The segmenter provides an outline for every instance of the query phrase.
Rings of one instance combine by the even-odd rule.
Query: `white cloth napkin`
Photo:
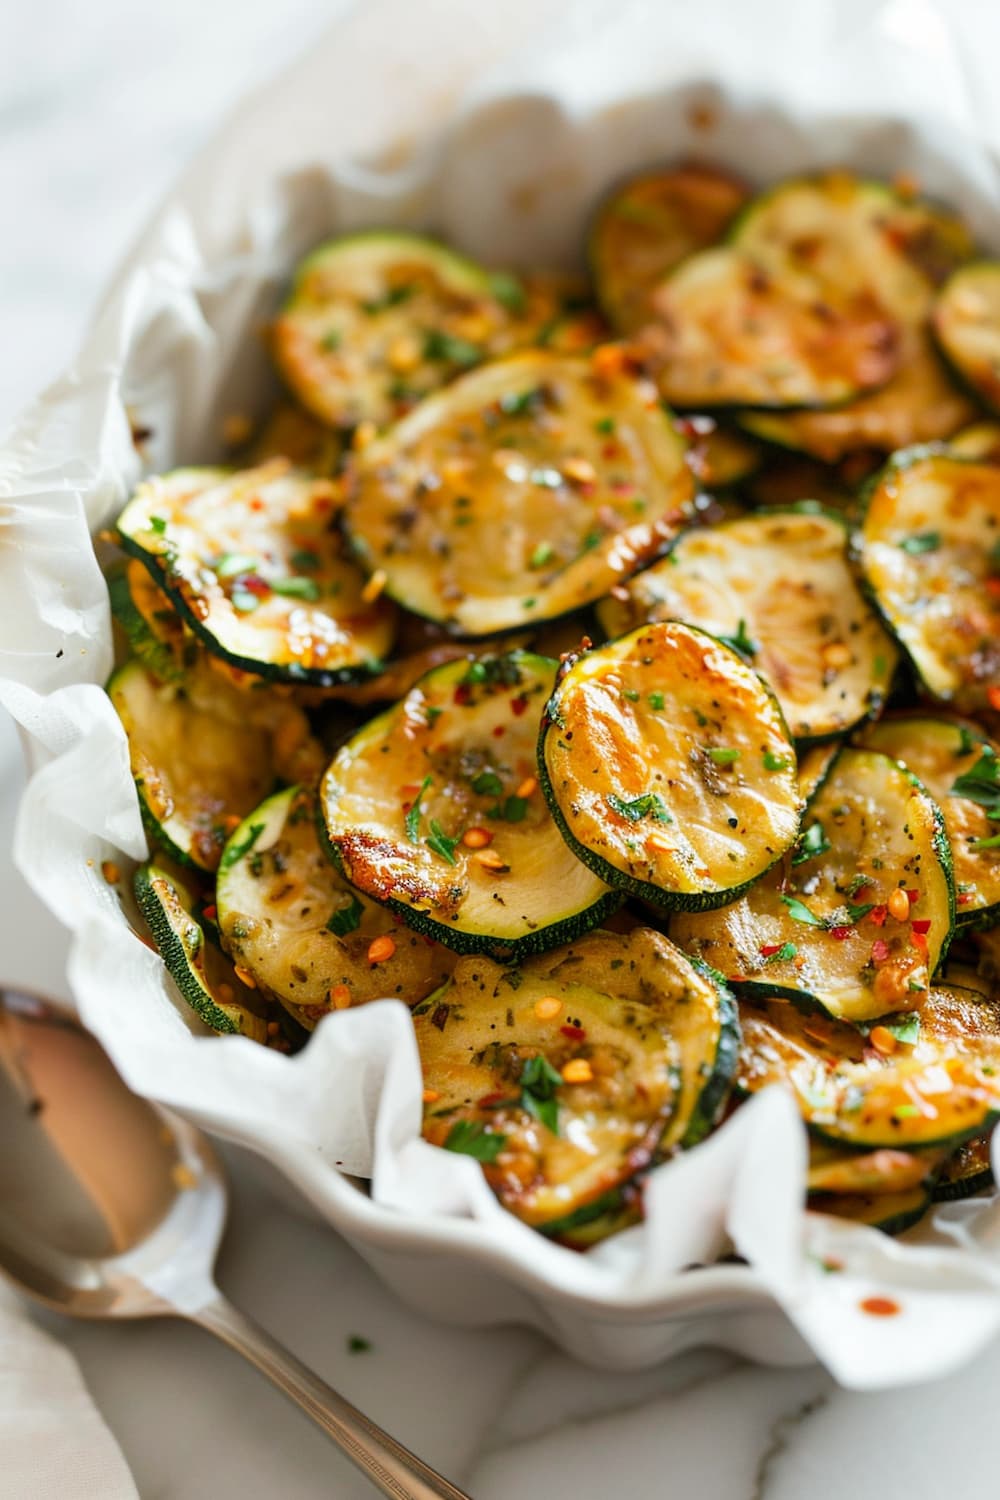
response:
[[[120,1449],[86,1389],[78,1367],[69,1351],[34,1324],[13,1292],[0,1285],[0,1500],[138,1500],[138,1493]]]

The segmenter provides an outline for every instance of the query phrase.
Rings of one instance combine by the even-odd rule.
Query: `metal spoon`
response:
[[[126,1088],[98,1043],[74,1021],[44,1001],[18,992],[0,990],[0,1255],[0,1268],[24,1291],[60,1313],[93,1318],[182,1317],[207,1329],[242,1354],[308,1414],[383,1494],[397,1500],[470,1500],[466,1495],[408,1451],[309,1370],[220,1294],[211,1275],[226,1216],[227,1195],[221,1167],[205,1137],[186,1122],[143,1101]]]

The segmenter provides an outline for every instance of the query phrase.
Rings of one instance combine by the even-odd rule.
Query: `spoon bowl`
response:
[[[221,1165],[205,1137],[192,1125],[130,1092],[95,1039],[65,1012],[41,998],[12,990],[0,990],[0,1156],[0,1270],[25,1292],[56,1311],[78,1317],[122,1319],[174,1315],[200,1324],[246,1357],[321,1426],[382,1493],[398,1500],[468,1500],[467,1496],[366,1418],[220,1295],[212,1273],[226,1218],[227,1192]]]

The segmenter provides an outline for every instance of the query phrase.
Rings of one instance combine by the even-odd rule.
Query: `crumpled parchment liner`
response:
[[[419,1138],[421,1076],[406,1010],[392,1000],[326,1018],[301,1056],[288,1059],[244,1040],[200,1035],[154,955],[129,927],[135,910],[102,880],[101,860],[144,857],[145,845],[120,724],[100,688],[112,662],[107,596],[88,536],[112,519],[141,471],[127,414],[152,431],[143,453],[151,469],[215,459],[224,416],[265,410],[276,389],[257,335],[297,257],[326,233],[373,224],[429,226],[494,264],[573,264],[595,199],[614,177],[661,159],[701,153],[760,181],[838,161],[875,174],[910,173],[966,213],[985,243],[1000,249],[1000,101],[993,75],[1000,26],[988,3],[964,0],[960,14],[930,0],[831,0],[793,9],[776,0],[669,7],[633,0],[515,0],[476,10],[458,0],[373,0],[350,14],[291,71],[249,100],[194,162],[118,274],[74,366],[23,414],[0,457],[0,696],[20,724],[33,775],[20,810],[15,855],[24,876],[74,934],[69,978],[81,1013],[132,1087],[269,1156],[408,1298],[464,1322],[529,1315],[577,1353],[626,1368],[707,1337],[769,1360],[820,1356],[846,1385],[876,1387],[942,1375],[993,1337],[1000,1317],[1000,1213],[993,1198],[945,1206],[908,1242],[803,1212],[804,1133],[791,1100],[778,1090],[757,1098],[708,1141],[651,1176],[646,1223],[581,1256],[549,1243],[499,1209],[474,1161],[432,1149]],[[682,1269],[735,1246],[751,1268]],[[859,1303],[875,1293],[899,1303],[899,1316],[870,1317]],[[454,1269],[452,1290],[431,1294],[431,1266]],[[372,1179],[370,1196],[345,1174]]]

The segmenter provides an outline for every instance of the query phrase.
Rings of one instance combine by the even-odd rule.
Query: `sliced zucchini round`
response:
[[[401,926],[384,908],[353,891],[332,866],[319,844],[314,795],[295,786],[267,799],[235,829],[222,855],[217,880],[216,899],[220,940],[242,971],[251,975],[260,990],[279,1000],[305,1028],[311,1029],[326,1013],[382,998],[399,998],[412,1006],[446,981],[454,965],[454,954]],[[374,962],[368,957],[374,939],[391,939],[391,950]]]
[[[652,294],[662,279],[688,256],[717,242],[747,198],[747,188],[732,176],[717,169],[692,163],[635,176],[616,188],[601,204],[590,232],[588,254],[598,298],[610,322],[620,334],[629,335],[650,321],[653,314]]]
[[[712,965],[743,993],[788,994],[812,999],[833,1015],[859,1022],[919,1003],[947,949],[954,921],[953,879],[942,815],[930,796],[909,772],[883,754],[844,748],[807,807],[795,852],[736,902],[717,912],[676,915],[671,922],[671,936],[682,948]],[[910,916],[899,921],[888,913],[888,902],[898,888],[909,894]]]
[[[137,661],[132,659],[114,673],[106,688],[128,738],[131,767],[147,832],[156,843],[177,860],[209,871],[215,869],[231,829],[273,789],[275,774],[271,736],[267,729],[224,716],[216,708],[192,698],[185,683],[163,683]]]
[[[349,471],[346,519],[360,561],[408,608],[472,637],[541,622],[589,603],[662,551],[693,511],[693,477],[685,460],[686,444],[658,406],[648,384],[626,371],[615,349],[584,361],[536,350],[496,362],[459,380],[357,456]]]
[[[608,598],[599,608],[600,623],[614,637],[646,621],[675,619],[694,624],[731,643],[769,682],[796,739],[819,739],[838,734],[882,709],[898,662],[898,651],[856,587],[847,559],[848,532],[842,519],[814,508],[757,513],[682,535],[666,559],[630,580],[627,599]]]
[[[946,440],[975,418],[975,407],[950,379],[924,328],[908,328],[902,333],[900,364],[892,379],[879,390],[832,410],[783,413],[741,412],[739,422],[750,433],[770,443],[810,455],[826,463],[836,463],[859,449],[874,449],[886,454],[912,445]]]
[[[983,1132],[1000,1114],[1000,1006],[956,987],[936,987],[901,1026],[891,1018],[865,1035],[854,1027],[775,998],[756,1006],[740,1004],[742,1047],[734,1086],[750,1095],[775,1082],[789,1087],[810,1130],[823,1139],[858,1148],[909,1151],[953,1143]],[[872,1045],[871,1038],[893,1046],[886,1054]]]
[[[934,1185],[933,1195],[934,1201],[951,1201],[968,1197],[992,1189],[995,1185],[991,1156],[991,1135],[981,1135],[972,1137],[961,1143],[944,1164]]]
[[[556,662],[519,652],[451,663],[432,671],[398,704],[368,724],[339,750],[322,780],[320,802],[327,839],[335,862],[353,887],[400,914],[409,925],[457,950],[513,957],[550,948],[597,925],[621,898],[568,850],[536,784],[535,746],[542,709],[555,677]]]
[[[187,1004],[210,1029],[221,1034],[240,1034],[260,1043],[267,1040],[267,1019],[262,1013],[259,997],[244,983],[221,951],[207,938],[194,914],[196,900],[182,882],[151,862],[137,868],[134,878],[135,897],[169,973]]]
[[[183,469],[144,481],[118,519],[122,547],[140,560],[208,649],[237,668],[280,681],[323,687],[369,675],[390,651],[395,613],[385,600],[373,599],[357,567],[343,556],[342,542],[330,525],[336,504],[330,481],[296,474],[284,459],[251,470]]]
[[[307,409],[331,428],[350,429],[367,420],[381,426],[396,420],[424,396],[488,357],[493,340],[508,318],[486,270],[443,245],[419,235],[395,231],[374,231],[337,238],[318,247],[298,266],[289,297],[270,329],[270,350],[284,381]]]
[[[668,1151],[695,1144],[712,1128],[725,1102],[738,1046],[734,1002],[713,975],[692,964],[655,930],[637,929],[627,935],[596,932],[512,969],[481,958],[461,958],[448,985],[416,1007],[413,1016],[425,1084],[424,1136],[433,1143],[478,1158],[503,1205],[526,1221],[562,1235],[587,1206],[603,1214],[605,1196]]]
[[[879,1229],[888,1234],[899,1234],[912,1227],[923,1217],[931,1201],[931,1187],[925,1184],[895,1193],[861,1194],[817,1194],[809,1198],[809,1210]]]
[[[851,1150],[824,1141],[812,1140],[810,1150],[807,1189],[810,1194],[819,1193],[880,1195],[902,1192],[921,1186],[931,1178],[942,1160],[947,1148],[916,1153],[886,1147],[868,1151]]]
[[[961,380],[994,412],[1000,414],[1000,263],[993,261],[979,261],[959,267],[942,288],[934,306],[932,317],[934,333],[940,349]]]
[[[699,910],[728,902],[780,858],[797,836],[800,808],[794,749],[773,694],[736,651],[700,630],[670,620],[645,626],[606,646],[566,660],[547,708],[539,744],[539,765],[549,805],[571,848],[610,884],[666,907]]]
[[[1000,488],[1000,470],[994,465],[961,460],[947,453],[916,449],[897,455],[872,482],[857,543],[861,570],[877,608],[908,654],[928,694],[964,712],[975,713],[1000,702]]]
[[[941,809],[951,849],[956,891],[956,919],[959,926],[1000,920],[1000,749],[973,724],[916,713],[891,717],[860,732],[859,743],[905,764],[920,780]]]
[[[852,400],[864,391],[885,384],[899,364],[898,324],[864,285],[846,280],[825,286],[802,269],[788,275],[773,274],[743,249],[728,245],[702,251],[683,262],[656,290],[653,299],[657,321],[642,332],[641,348],[656,369],[661,393],[669,403],[682,407],[745,407],[776,408],[828,406]]]
[[[798,759],[798,783],[801,800],[806,804],[811,802],[819,788],[833,768],[840,749],[840,743],[836,741],[825,741],[800,751]]]

